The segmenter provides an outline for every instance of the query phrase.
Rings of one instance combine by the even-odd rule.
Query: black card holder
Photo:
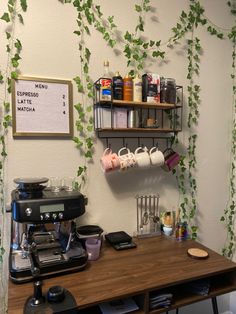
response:
[[[130,242],[132,241],[132,237],[127,234],[127,233],[123,231],[119,231],[117,232],[112,232],[105,235],[106,240],[112,245],[117,244],[123,243]]]
[[[133,241],[132,243],[132,237],[127,234],[126,232],[122,231],[117,231],[119,232],[114,232],[106,234],[105,237],[105,238],[112,246],[114,248],[117,250],[121,250],[125,249],[134,248],[136,247],[136,245]]]

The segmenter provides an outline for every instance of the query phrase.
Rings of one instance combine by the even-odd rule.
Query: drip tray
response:
[[[28,258],[29,257],[24,257],[24,255],[22,255],[22,251],[20,250],[18,251],[14,251],[14,253],[11,253],[11,261],[12,269],[16,271],[18,271],[29,270],[31,266],[30,261]]]
[[[62,252],[61,254],[61,249],[49,249],[47,250],[42,250],[38,252],[38,259],[41,265],[49,264],[55,262],[59,262],[64,261],[64,258]]]

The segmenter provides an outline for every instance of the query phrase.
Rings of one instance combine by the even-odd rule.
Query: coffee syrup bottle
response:
[[[142,80],[141,76],[137,74],[134,78],[133,81],[133,101],[140,102],[142,102]]]
[[[113,99],[119,100],[123,100],[123,80],[118,71],[115,74],[115,75],[112,80],[113,97]]]
[[[109,70],[109,61],[104,61],[104,73],[101,79],[100,80],[100,99],[103,100],[111,100],[111,93],[112,95],[111,89],[112,79]]]
[[[128,101],[132,101],[133,99],[133,82],[132,77],[131,77],[128,75],[127,74],[123,80],[123,100]]]

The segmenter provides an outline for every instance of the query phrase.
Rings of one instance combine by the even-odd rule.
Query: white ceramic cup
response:
[[[135,155],[131,152],[130,151],[127,147],[122,147],[118,152],[118,156],[120,164],[120,171],[125,171],[136,166],[136,160]],[[126,152],[125,153],[125,154],[122,153]]]
[[[146,169],[150,167],[150,158],[147,147],[138,147],[135,151],[135,156],[137,164],[139,168]]]
[[[151,164],[154,166],[160,166],[164,165],[165,159],[164,155],[160,150],[159,151],[157,147],[152,147],[149,152],[150,160],[151,160]]]
[[[173,228],[170,226],[165,226],[164,224],[163,229],[163,231],[166,236],[170,236],[172,234]]]

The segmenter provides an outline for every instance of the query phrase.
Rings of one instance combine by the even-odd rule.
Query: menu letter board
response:
[[[12,89],[12,101],[13,123],[13,137],[26,136],[55,136],[72,137],[73,133],[73,118],[72,95],[72,85],[71,81],[67,80],[49,79],[29,77],[19,77],[15,80],[13,80]]]

